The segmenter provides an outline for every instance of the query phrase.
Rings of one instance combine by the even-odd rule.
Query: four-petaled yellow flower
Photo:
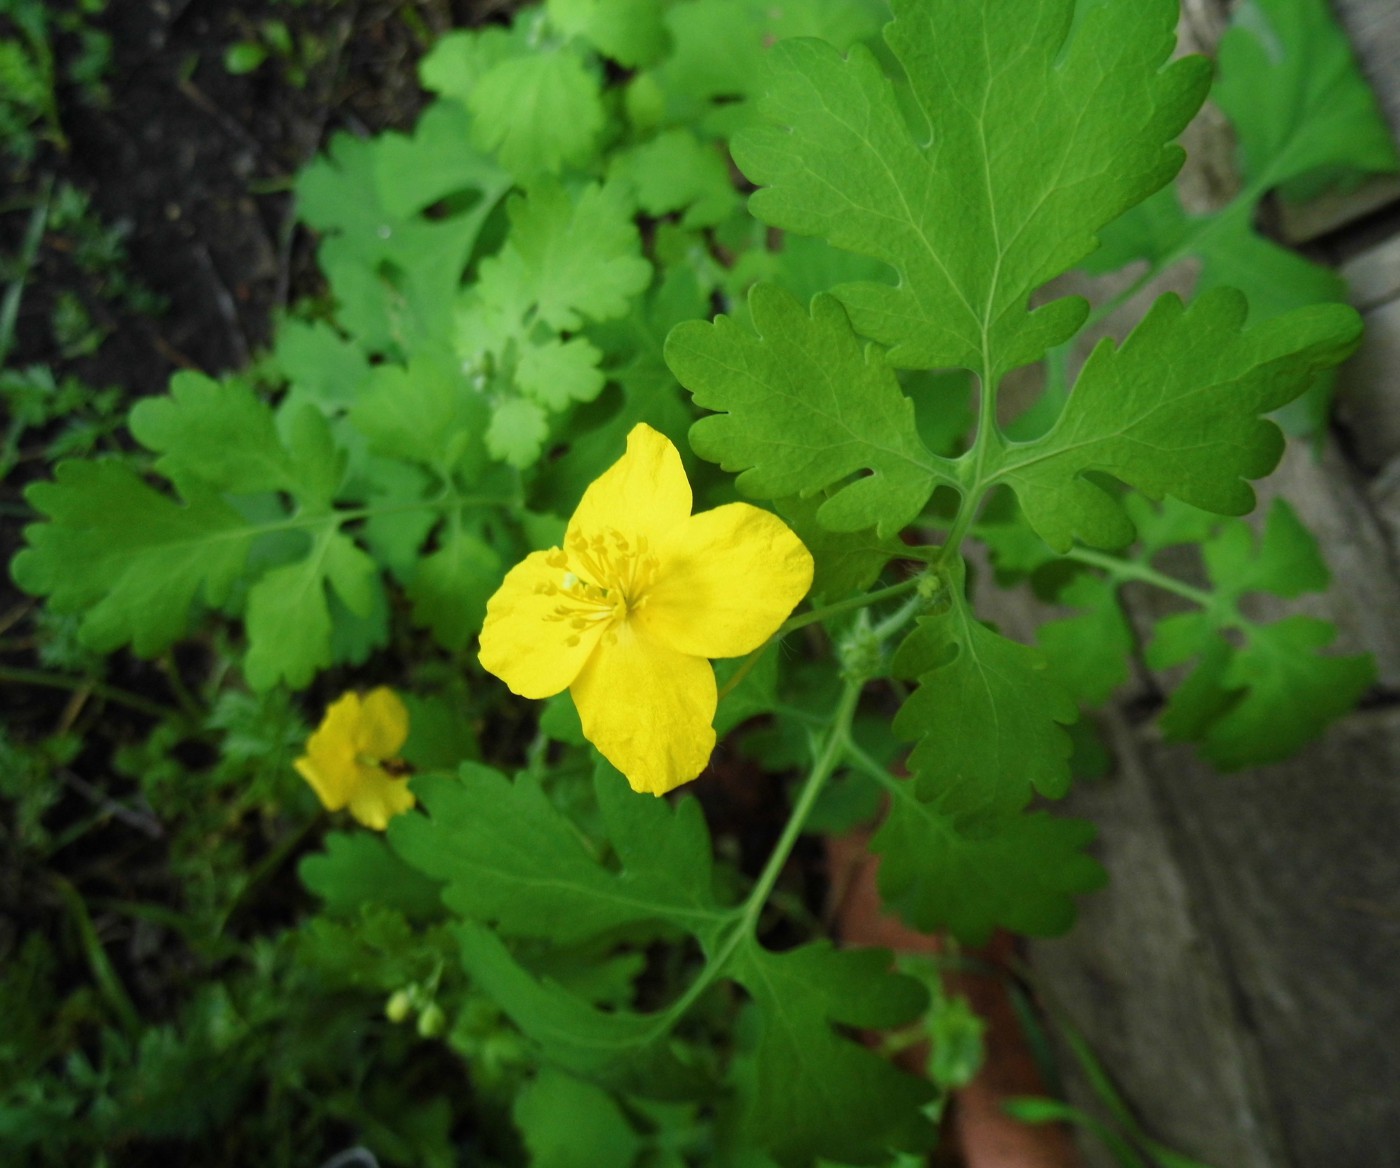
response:
[[[715,740],[716,682],[709,658],[739,657],[763,645],[807,592],[813,578],[811,553],[779,518],[751,505],[738,502],[693,515],[691,489],[675,445],[653,428],[640,423],[629,434],[626,453],[587,489],[565,532],[564,547],[532,553],[511,571],[489,603],[481,640],[480,661],[519,695],[539,699],[570,689],[586,736],[637,790],[661,794],[696,777],[707,765]]]
[[[397,754],[408,737],[409,715],[401,699],[390,688],[378,687],[362,698],[355,692],[346,693],[328,708],[321,724],[308,740],[306,754],[294,762],[297,770],[313,788],[326,808],[335,811],[347,806],[357,821],[376,830],[384,830],[392,817],[416,805]]]

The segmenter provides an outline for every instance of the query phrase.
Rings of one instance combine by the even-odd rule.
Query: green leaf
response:
[[[522,182],[547,174],[559,174],[567,167],[584,167],[596,156],[598,136],[606,122],[598,77],[568,45],[550,48],[536,46],[496,62],[474,79],[464,95],[459,84],[437,83],[441,92],[463,95],[474,122],[474,141],[483,149],[494,153],[503,167]]]
[[[272,410],[245,385],[235,381],[220,383],[196,372],[182,371],[172,376],[169,395],[143,398],[131,411],[128,428],[145,447],[161,454],[155,469],[177,482],[194,478],[224,492],[243,493],[296,489],[296,478],[290,458],[277,434]]]
[[[1321,733],[1331,721],[1350,710],[1375,679],[1375,663],[1368,655],[1341,657],[1320,655],[1337,635],[1333,624],[1301,615],[1272,624],[1262,624],[1241,614],[1239,600],[1251,592],[1267,592],[1287,598],[1325,589],[1330,575],[1314,540],[1285,501],[1277,499],[1257,540],[1247,523],[1228,521],[1203,542],[1202,552],[1216,594],[1212,604],[1201,611],[1179,614],[1160,621],[1145,652],[1148,665],[1166,670],[1196,657],[1197,667],[1173,692],[1159,721],[1167,740],[1200,740],[1204,754],[1223,770],[1281,760]]]
[[[1375,661],[1368,655],[1341,657],[1319,655],[1336,638],[1335,626],[1319,619],[1297,615],[1271,625],[1243,623],[1244,645],[1237,649],[1221,638],[1213,622],[1205,614],[1187,614],[1161,622],[1146,655],[1153,668],[1166,668],[1196,655],[1201,659],[1197,668],[1172,696],[1160,720],[1167,740],[1196,739],[1211,762],[1225,770],[1286,759],[1319,735],[1334,720],[1350,710],[1376,679]]]
[[[778,286],[758,284],[751,290],[749,304],[757,335],[721,315],[712,324],[698,321],[679,324],[667,339],[666,360],[682,384],[691,390],[698,405],[725,412],[699,420],[691,430],[692,443],[698,454],[740,474],[738,488],[756,498],[804,497],[843,482],[818,510],[818,521],[832,530],[853,531],[876,526],[881,536],[892,535],[916,517],[939,481],[955,482],[952,464],[931,454],[918,437],[912,402],[904,395],[890,367],[854,336],[841,306],[831,296],[817,296],[809,312]]]
[[[1056,602],[1085,610],[1074,616],[1045,623],[1038,630],[1037,641],[1049,663],[1051,672],[1080,706],[1098,706],[1108,701],[1115,689],[1130,677],[1129,656],[1135,644],[1132,630],[1117,601],[1115,585],[1104,578],[1085,574],[1078,576],[1056,596]]]
[[[486,447],[492,456],[518,469],[527,468],[539,459],[548,431],[548,419],[542,407],[532,401],[521,398],[510,398],[499,403],[494,409],[485,436]]]
[[[629,182],[637,193],[638,206],[653,218],[684,210],[681,222],[684,227],[708,227],[721,223],[733,213],[739,201],[731,179],[726,159],[713,145],[704,143],[689,129],[678,128],[666,131],[650,141],[613,155],[609,175]]]
[[[323,235],[318,257],[338,300],[338,321],[367,352],[399,350],[439,338],[448,332],[454,294],[481,228],[512,182],[494,163],[466,146],[473,124],[465,108],[453,101],[438,101],[427,108],[411,138],[391,133],[365,142],[342,133],[331,140],[328,153],[301,173],[295,186],[300,214]],[[467,195],[457,212],[430,219],[421,213],[442,199]]]
[[[1093,6],[1076,22],[1074,0],[931,5],[919,0],[895,0],[885,40],[906,72],[916,110],[911,121],[873,55],[857,45],[844,57],[827,45],[807,40],[782,43],[771,54],[773,75],[761,108],[770,125],[743,132],[734,141],[734,154],[743,172],[763,188],[750,201],[755,214],[770,224],[884,261],[899,273],[899,285],[856,283],[836,288],[858,331],[892,347],[888,359],[901,367],[968,367],[995,382],[1004,371],[1035,360],[1078,330],[1087,309],[1081,300],[1063,299],[1029,311],[1030,293],[1092,253],[1098,229],[1169,181],[1183,156],[1171,142],[1204,98],[1209,66],[1199,58],[1165,64],[1174,47],[1177,6],[1172,0]]]
[[[501,582],[504,566],[499,552],[476,533],[455,525],[445,535],[439,548],[419,561],[406,592],[413,604],[412,619],[417,626],[429,628],[441,645],[455,652],[465,649],[472,638],[480,632],[487,602]]]
[[[482,434],[486,425],[487,407],[484,399],[453,364],[439,357],[420,355],[411,359],[406,367],[390,364],[376,366],[349,415],[352,424],[370,439],[373,449],[387,455],[419,463],[447,478],[453,470],[463,466],[471,479],[485,462]]]
[[[1204,541],[1203,554],[1209,575],[1222,595],[1234,598],[1251,591],[1265,591],[1288,598],[1325,590],[1330,581],[1330,573],[1313,536],[1303,525],[1288,502],[1282,498],[1274,500],[1263,532],[1257,543],[1248,525],[1243,523],[1226,523],[1214,538]]]
[[[602,1164],[614,1168],[629,1168],[641,1150],[641,1139],[628,1122],[619,1105],[609,1093],[582,1079],[545,1067],[514,1100],[512,1116],[523,1137],[532,1168],[597,1168]]]
[[[671,922],[702,929],[723,915],[715,906],[708,880],[708,838],[697,806],[688,799],[673,813],[667,805],[626,791],[627,802],[609,818],[610,835],[625,868],[613,873],[600,864],[580,838],[573,824],[548,801],[535,778],[523,772],[513,783],[488,768],[469,763],[462,768],[460,781],[427,775],[414,780],[414,790],[430,816],[397,816],[390,828],[390,845],[413,866],[447,884],[443,897],[448,906],[471,921],[490,922],[509,936],[549,938],[562,945],[578,942],[627,925],[657,926]],[[656,838],[617,830],[624,817],[632,825],[639,823]],[[704,868],[696,867],[703,847]]]
[[[572,432],[566,452],[538,468],[537,496],[561,515],[572,511],[584,487],[610,466],[626,443],[626,437],[634,425],[644,421],[662,433],[681,435],[693,420],[694,414],[662,357],[662,347],[668,330],[675,324],[709,312],[708,300],[689,264],[664,269],[660,283],[646,295],[635,298],[627,317],[591,327],[588,335],[603,349],[610,379],[619,388],[605,392],[599,403],[612,411],[589,430]]]
[[[661,105],[659,116],[669,125],[694,125],[709,137],[726,137],[748,118],[748,99],[763,89],[768,47],[790,37],[815,36],[843,51],[852,43],[876,36],[888,11],[880,0],[806,0],[802,3],[773,4],[765,0],[685,0],[670,7],[664,18],[673,48],[662,63],[640,79]]]
[[[318,671],[332,662],[331,642],[332,622],[327,587],[332,585],[349,610],[362,616],[368,615],[378,579],[377,564],[350,539],[330,525],[317,534],[306,558],[268,571],[249,590],[245,617],[249,646],[243,667],[249,683],[255,690],[265,690],[282,681],[294,688],[304,688]]]
[[[1345,34],[1323,0],[1247,0],[1233,8],[1231,26],[1218,46],[1219,77],[1211,96],[1233,123],[1239,142],[1245,179],[1252,183],[1286,184],[1287,194],[1308,198],[1339,179],[1400,170],[1400,156],[1373,92],[1358,67]]]
[[[323,840],[325,851],[304,856],[297,868],[302,884],[324,902],[327,913],[339,916],[357,917],[365,904],[377,904],[396,910],[414,920],[430,920],[441,914],[440,887],[393,853],[381,836],[362,831],[353,833],[330,833]]]
[[[640,254],[640,239],[632,217],[634,210],[622,186],[614,183],[584,186],[574,197],[559,184],[543,180],[532,187],[527,197],[510,200],[511,235],[509,245],[519,256],[528,273],[528,285],[541,319],[556,330],[576,331],[585,319],[599,322],[627,314],[632,298],[647,287],[652,268]],[[483,264],[482,283],[489,281],[490,262]]]
[[[107,461],[59,463],[54,482],[33,484],[25,491],[28,502],[48,520],[25,528],[26,547],[13,559],[12,574],[19,587],[34,595],[49,595],[52,608],[59,613],[82,613],[80,635],[87,646],[106,653],[129,641],[138,655],[150,657],[164,650],[185,632],[191,607],[199,598],[212,607],[223,604],[244,569],[257,530],[208,489],[192,483],[181,504],[147,486],[126,463]]]
[[[687,797],[674,804],[633,791],[624,777],[611,766],[600,762],[595,772],[594,788],[610,842],[623,867],[617,886],[671,907],[661,913],[699,935],[708,933],[710,922],[723,915],[718,909],[713,887],[711,842],[699,801]]]
[[[922,618],[897,651],[892,665],[897,676],[916,677],[920,684],[897,713],[893,728],[902,738],[919,740],[909,758],[920,798],[941,797],[963,811],[1013,811],[1025,805],[1034,790],[1053,798],[1064,794],[1069,784],[1070,741],[1062,726],[1078,719],[1077,706],[1038,650],[1002,637],[977,620],[966,599],[962,561],[947,583],[948,607],[942,613]]]
[[[360,388],[370,373],[370,367],[363,353],[354,342],[344,338],[326,322],[310,323],[289,317],[278,326],[273,355],[276,366],[292,383],[291,394],[309,400],[327,414],[343,410],[358,400]]]
[[[526,396],[552,412],[558,412],[575,402],[590,401],[598,395],[605,382],[604,374],[597,368],[602,354],[586,340],[576,337],[566,341],[553,338],[526,345],[521,353],[516,372],[516,384]]]
[[[267,58],[267,49],[255,42],[243,41],[231,45],[225,50],[224,61],[225,70],[234,76],[250,73],[257,69]]]
[[[965,818],[915,794],[912,783],[897,784],[888,815],[870,846],[881,858],[879,881],[883,901],[913,927],[926,933],[945,929],[968,944],[982,944],[997,927],[1032,936],[1053,936],[1067,931],[1075,919],[1074,897],[1106,884],[1106,873],[1084,850],[1096,832],[1086,821],[1057,818],[1040,811]]]
[[[1175,295],[1162,296],[1121,347],[1106,338],[1092,353],[1061,416],[1051,431],[1035,441],[1004,446],[988,463],[992,480],[1012,486],[1030,525],[1057,551],[1067,551],[1076,538],[1097,547],[1122,547],[1133,538],[1133,526],[1115,496],[1083,475],[1088,470],[1109,474],[1155,499],[1169,493],[1195,506],[1223,514],[1243,514],[1254,506],[1254,493],[1245,481],[1269,473],[1282,455],[1283,439],[1276,426],[1260,417],[1303,392],[1313,371],[1336,365],[1350,353],[1359,338],[1360,322],[1354,311],[1339,305],[1316,306],[1243,331],[1247,306],[1241,294],[1219,288],[1184,308]]]
[[[911,549],[896,535],[880,537],[874,529],[852,532],[831,532],[818,522],[818,512],[826,497],[824,493],[806,499],[796,496],[775,501],[776,509],[812,554],[814,561],[814,576],[810,594],[814,603],[835,600],[870,589],[890,560],[910,557]]]
[[[637,68],[651,64],[663,55],[667,47],[667,37],[663,21],[666,8],[652,0],[547,0],[546,8],[550,21],[567,35],[584,37],[601,53],[629,68]]]
[[[539,980],[520,964],[496,935],[480,925],[465,923],[456,928],[464,965],[474,982],[502,1006],[522,1032],[541,1046],[547,1060],[575,1073],[654,1098],[690,1098],[705,1087],[703,1076],[679,1062],[661,1040],[669,1026],[669,1020],[625,1010],[601,1011],[553,982]]]
[[[1189,257],[1199,262],[1195,296],[1220,286],[1237,287],[1249,297],[1252,318],[1258,323],[1310,304],[1346,300],[1345,284],[1334,271],[1287,250],[1256,232],[1260,199],[1277,187],[1289,198],[1306,199],[1333,185],[1352,185],[1366,174],[1400,170],[1400,162],[1387,125],[1340,29],[1322,0],[1249,0],[1234,7],[1232,26],[1221,42],[1213,99],[1232,120],[1239,140],[1245,190],[1218,214],[1187,216],[1175,191],[1165,190],[1105,228],[1102,250],[1086,265],[1091,271],[1108,271],[1141,257],[1160,269]],[[1279,421],[1291,433],[1312,433],[1322,424],[1334,380],[1324,373],[1306,397],[1281,411]]]
[[[769,952],[749,938],[736,954],[733,972],[753,997],[760,1019],[756,1087],[745,1111],[747,1133],[782,1165],[809,1165],[819,1157],[845,1164],[884,1164],[891,1151],[923,1151],[932,1144],[935,1133],[920,1109],[935,1096],[931,1083],[902,1072],[863,1045],[839,1034],[834,1027],[892,1028],[911,1022],[927,1008],[927,993],[916,980],[890,972],[890,953],[873,949],[838,951],[825,941],[780,953]]]

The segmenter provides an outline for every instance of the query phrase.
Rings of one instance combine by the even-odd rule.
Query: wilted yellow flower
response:
[[[378,687],[362,698],[355,692],[346,693],[328,708],[321,724],[308,740],[306,754],[295,762],[296,770],[309,782],[327,809],[334,811],[346,807],[359,822],[376,830],[384,830],[392,817],[412,808],[416,802],[406,780],[403,765],[397,756],[408,736],[409,714],[401,699],[388,687]]]
[[[773,634],[811,586],[812,558],[801,542],[778,517],[748,504],[734,503],[692,516],[692,493],[675,445],[653,428],[640,423],[629,434],[626,453],[587,489],[565,532],[564,547],[532,553],[510,572],[488,605],[479,660],[519,695],[539,699],[570,689],[586,736],[637,790],[661,794],[696,777],[706,766],[715,741],[716,683],[709,659],[747,655]]]

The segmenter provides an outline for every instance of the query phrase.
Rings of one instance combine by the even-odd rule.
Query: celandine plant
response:
[[[1116,595],[1125,581],[1154,584],[1193,606],[1157,625],[1144,649],[1154,667],[1196,663],[1164,705],[1162,727],[1226,767],[1283,757],[1352,705],[1373,679],[1368,659],[1325,655],[1335,630],[1316,618],[1254,619],[1249,594],[1299,595],[1328,581],[1313,541],[1283,503],[1259,533],[1239,521],[1284,447],[1272,420],[1355,347],[1360,322],[1328,283],[1256,311],[1224,278],[1230,256],[1286,254],[1254,235],[1238,209],[1193,219],[1169,191],[1183,154],[1173,142],[1206,98],[1211,70],[1202,58],[1174,60],[1174,0],[946,0],[624,3],[555,0],[504,27],[446,37],[422,65],[434,100],[411,136],[336,140],[297,184],[305,219],[317,229],[335,308],[288,321],[258,378],[182,375],[129,420],[149,459],[67,462],[29,497],[41,514],[13,568],[20,585],[81,618],[88,645],[154,654],[219,616],[241,622],[240,676],[256,692],[313,685],[330,706],[297,767],[326,805],[386,834],[332,833],[301,872],[324,905],[304,944],[362,969],[361,985],[466,1058],[477,1092],[509,1109],[533,1162],[599,1163],[879,1164],[931,1145],[941,1083],[906,1074],[851,1032],[940,1026],[924,982],[894,970],[888,953],[837,949],[781,881],[801,833],[873,821],[884,903],[914,926],[977,942],[999,926],[1041,936],[1068,928],[1077,896],[1102,884],[1088,825],[1049,811],[1093,743],[1079,712],[1109,699],[1136,645]],[[1270,191],[1397,165],[1375,110],[1319,0],[1252,0],[1242,5],[1220,91],[1254,173],[1239,208]],[[1052,280],[1110,255],[1160,271],[1186,255],[1208,260],[1195,297],[1161,296],[1132,331],[1080,353],[1074,342],[1114,305],[1054,294]],[[791,804],[765,858],[737,867],[732,839],[713,840],[697,797],[720,768]],[[981,543],[1005,584],[1028,580],[1075,610],[1023,645],[979,619],[967,563]],[[999,396],[1009,372],[1043,367],[1039,400],[1009,420]],[[1201,546],[1209,582],[1179,580],[1153,559],[1181,542]],[[388,1158],[406,1156],[386,1120],[370,1134]],[[489,1154],[518,1162],[521,1150],[499,1136]]]

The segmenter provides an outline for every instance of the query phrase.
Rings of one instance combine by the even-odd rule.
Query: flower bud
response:
[[[412,997],[408,990],[401,988],[393,993],[389,998],[385,1006],[385,1015],[388,1020],[396,1024],[401,1023],[406,1020],[412,1008]]]
[[[419,1015],[417,1023],[417,1031],[421,1038],[436,1038],[445,1031],[447,1022],[445,1013],[438,1003],[434,1002],[428,1004]]]

